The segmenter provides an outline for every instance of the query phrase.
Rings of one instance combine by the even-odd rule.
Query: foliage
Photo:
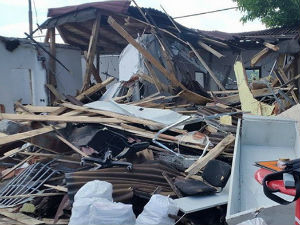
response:
[[[232,0],[237,3],[240,10],[245,13],[241,19],[244,22],[251,21],[255,19],[259,19],[268,27],[274,27],[287,26],[300,25],[300,0]]]

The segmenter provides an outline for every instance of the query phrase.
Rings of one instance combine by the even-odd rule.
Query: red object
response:
[[[126,1],[122,0],[120,1],[112,1],[96,2],[88,3],[77,5],[69,6],[58,8],[49,8],[48,11],[48,17],[53,17],[62,15],[68,13],[84,9],[89,8],[96,8],[112,12],[119,13],[127,13],[128,8],[131,2],[130,1]]]
[[[279,180],[277,181],[271,181],[267,184],[269,188],[275,190],[279,190],[281,193],[286,194],[291,196],[295,196],[296,194],[296,190],[294,189],[288,189],[284,187],[284,183],[283,180]],[[261,184],[262,184],[264,177],[269,174],[273,173],[275,172],[266,169],[260,168],[262,169],[257,170],[255,174],[255,179]],[[300,199],[298,199],[295,203],[295,223],[296,225],[300,225]]]

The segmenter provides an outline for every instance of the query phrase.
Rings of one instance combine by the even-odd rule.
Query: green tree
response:
[[[300,0],[232,0],[237,3],[240,10],[245,13],[241,19],[244,22],[251,21],[255,19],[259,19],[268,27],[276,27],[285,26],[300,25]]]

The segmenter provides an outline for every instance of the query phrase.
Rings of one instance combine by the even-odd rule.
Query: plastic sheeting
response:
[[[171,110],[161,109],[149,108],[145,108],[137,106],[121,104],[116,103],[113,101],[97,101],[87,104],[83,105],[89,108],[107,111],[114,112],[119,114],[131,116],[149,120],[157,122],[166,125],[170,125],[182,120],[189,118],[189,116],[184,116]]]
[[[128,81],[133,75],[137,74],[140,68],[143,68],[142,60],[140,55],[137,49],[130,44],[126,46],[126,47],[122,52],[119,57],[119,80],[122,81]]]

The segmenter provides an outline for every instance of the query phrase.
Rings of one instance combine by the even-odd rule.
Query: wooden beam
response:
[[[108,22],[112,27],[116,31],[125,39],[131,44],[154,66],[170,80],[173,85],[177,87],[177,86],[180,87],[185,90],[186,89],[183,84],[180,83],[177,79],[175,75],[175,74],[169,72],[166,68],[162,66],[160,62],[155,58],[144,48],[127,32],[124,28],[120,25],[110,16],[109,15]]]
[[[44,40],[44,43],[49,43],[50,35],[49,29],[47,29]]]
[[[14,166],[12,167],[7,170],[3,171],[2,174],[1,181],[9,174],[16,169],[21,166],[25,163],[32,159],[34,156],[30,156],[26,158]]]
[[[187,43],[188,45],[194,53],[200,62],[208,72],[219,88],[224,91],[226,90],[225,88],[218,79],[214,73],[209,67],[204,60],[192,45],[188,42]]]
[[[34,113],[50,113],[54,111],[59,109],[60,107],[43,106],[39,106],[27,105],[23,105],[23,107],[24,107],[28,110]],[[21,110],[18,108],[17,107],[16,112],[23,112],[23,110]]]
[[[194,175],[198,173],[201,169],[205,167],[210,160],[214,159],[220,155],[224,150],[227,146],[234,142],[235,138],[235,136],[231,134],[229,134],[220,142],[204,156],[200,158],[195,162],[187,169],[184,171],[188,174],[186,178],[188,178],[192,175]]]
[[[57,185],[57,186],[54,185],[44,184],[45,187],[47,187],[63,192],[67,192],[68,190],[66,187]]]
[[[67,140],[62,136],[58,134],[57,136],[56,134],[56,137],[67,145],[73,150],[81,155],[81,156],[85,157],[89,156],[87,154],[83,152],[75,146],[70,142]]]
[[[252,57],[250,65],[251,65],[251,67],[255,66],[258,62],[270,52],[270,49],[266,47],[267,48],[265,48]]]
[[[163,83],[159,81],[158,77],[157,77],[155,72],[153,68],[152,67],[151,63],[147,60],[145,60],[144,63],[148,71],[150,76],[151,76],[154,83],[156,87],[159,92],[166,91],[167,91],[167,86],[163,84]]]
[[[212,102],[212,100],[210,99],[193,92],[189,90],[184,90],[180,92],[179,95],[181,97],[192,103],[197,104],[203,105],[209,102]]]
[[[15,213],[8,211],[10,210],[4,209],[0,209],[0,214],[11,219],[19,222],[23,224],[30,225],[36,225],[45,224],[45,222],[41,221],[26,215],[21,213]]]
[[[100,13],[98,13],[94,22],[91,36],[90,37],[89,47],[88,49],[87,56],[87,60],[85,73],[84,77],[83,86],[81,90],[81,92],[82,92],[87,89],[90,81],[90,77],[96,51],[100,25],[101,17]]]
[[[198,43],[199,45],[207,51],[211,53],[217,57],[220,58],[224,57],[224,55],[223,55],[208,45],[203,42],[199,40]]]
[[[240,102],[239,94],[235,94],[225,97],[219,97],[215,100],[218,101],[219,101],[224,104],[235,104]],[[263,88],[261,89],[251,90],[251,92],[254,98],[256,98],[264,96],[272,95],[272,94],[268,88]],[[287,91],[289,89],[287,88],[280,88],[277,87],[273,88],[275,93],[277,93],[279,89],[283,91]],[[220,92],[219,94],[221,94]]]
[[[61,104],[65,107],[75,110],[81,111],[84,112],[89,112],[99,114],[105,116],[111,117],[122,120],[132,123],[134,123],[151,126],[157,126],[161,127],[164,125],[153,121],[148,120],[135,117],[131,117],[126,115],[123,115],[116,113],[108,111],[100,110],[90,109],[86,107],[78,106],[72,104],[66,103]]]
[[[62,96],[52,84],[45,84],[45,85],[56,98],[58,100],[62,101],[66,98]]]
[[[64,195],[64,193],[40,193],[38,194],[30,194],[18,195],[4,196],[0,196],[0,199],[8,199],[23,198],[38,197],[44,197],[51,196]],[[1,210],[0,213],[1,215]]]
[[[279,50],[279,46],[271,44],[267,42],[262,43],[264,44],[264,46],[274,51],[278,51]]]
[[[169,185],[173,191],[177,196],[178,198],[182,198],[183,196],[179,190],[175,185],[174,183],[165,171],[164,172],[163,170],[162,175]]]
[[[279,73],[284,82],[284,83],[288,83],[289,81],[283,69],[279,67],[278,70]],[[297,104],[299,104],[298,98],[297,97],[294,91],[293,92],[293,88],[292,88],[291,93],[292,97],[296,103]],[[288,88],[291,88],[292,87],[291,85],[287,85]]]
[[[115,78],[113,77],[111,77],[109,78],[103,82],[95,85],[91,87],[77,96],[76,99],[76,100],[81,101],[85,99],[86,97],[90,96],[99,91],[105,87],[109,84],[114,81]],[[66,111],[68,109],[65,107],[60,107],[59,109],[51,113],[51,115],[59,115]]]
[[[97,83],[102,83],[102,80],[99,74],[99,72],[95,66],[94,63],[92,63],[91,68],[91,72],[93,75]],[[88,62],[87,53],[88,52],[84,51],[84,57],[86,61],[87,64]],[[104,87],[104,91],[103,89],[104,93],[106,91]]]
[[[20,133],[18,133],[1,137],[0,138],[0,145],[2,145],[18,141],[23,140],[34,137],[39,135],[48,133],[55,130],[51,126],[48,126],[41,128],[24,132]],[[57,124],[55,129],[62,129],[66,127],[66,124],[59,124],[58,126]]]
[[[49,60],[48,83],[54,86],[55,87],[57,86],[56,77],[56,60],[55,62],[54,58],[52,57],[57,57],[56,56],[56,51],[55,28],[51,28],[49,29],[50,45],[50,53],[52,56],[54,56],[49,58]],[[52,103],[55,101],[55,97],[50,91],[50,102]]]
[[[101,83],[95,85],[86,90],[80,94],[75,98],[80,101],[81,101],[87,97],[85,96],[90,96],[95,93],[106,87],[107,85],[114,81],[115,78],[113,77],[111,77]]]
[[[0,114],[0,119],[6,119],[16,121],[36,121],[57,122],[63,122],[84,123],[118,123],[125,122],[118,119],[112,118],[95,117],[79,116],[66,116],[62,115],[58,116],[52,115],[29,115],[7,114],[3,113],[5,114]]]
[[[89,27],[90,26],[88,22],[85,26],[82,26],[78,24],[66,24],[63,26],[68,33],[72,36],[76,36],[81,39],[86,41],[87,44],[89,41],[90,35],[92,31]],[[108,47],[115,50],[118,49],[123,49],[124,47],[127,43],[128,42],[124,41],[126,43],[117,43],[112,41],[114,40],[106,38],[108,37],[112,37],[110,36],[115,35],[115,33],[113,34],[105,29],[105,26],[101,26],[101,28],[99,31],[99,33],[100,37],[98,41],[97,46],[103,46]]]

